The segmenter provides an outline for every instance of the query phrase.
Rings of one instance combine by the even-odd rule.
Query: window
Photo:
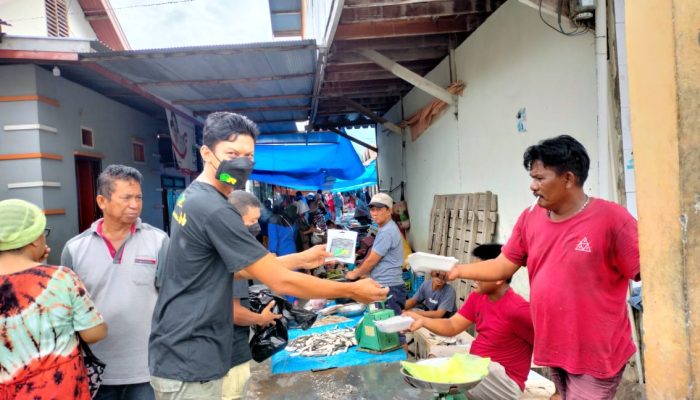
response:
[[[69,37],[68,18],[66,0],[45,0],[45,6],[48,36],[57,37]]]
[[[134,139],[133,141],[132,139],[132,145],[133,161],[139,163],[145,163],[145,146],[143,142],[139,140]]]
[[[81,127],[81,143],[83,147],[94,148],[94,138],[92,129]]]

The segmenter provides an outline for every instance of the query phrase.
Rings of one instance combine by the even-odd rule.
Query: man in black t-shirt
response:
[[[160,290],[153,317],[149,346],[149,362],[151,381],[157,399],[190,398],[220,400],[222,379],[230,367],[233,335],[232,274],[242,271],[263,282],[275,292],[306,298],[327,298],[350,297],[362,302],[382,300],[389,290],[368,279],[350,283],[337,283],[290,271],[291,267],[313,267],[321,265],[329,254],[321,247],[315,247],[303,252],[280,257],[270,254],[248,231],[240,215],[227,201],[226,197],[241,180],[245,183],[249,171],[243,171],[246,159],[252,161],[258,130],[254,123],[242,116],[230,113],[213,113],[206,120],[200,153],[204,163],[204,172],[179,196],[173,211],[170,244],[159,272]]]

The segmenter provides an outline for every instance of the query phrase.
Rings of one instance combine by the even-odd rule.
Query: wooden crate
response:
[[[435,254],[456,257],[460,263],[471,263],[471,251],[478,245],[493,242],[497,220],[497,196],[488,191],[481,193],[458,194],[448,195],[435,195],[430,217],[428,244],[428,252]],[[457,306],[461,307],[471,291],[471,283],[465,280],[451,282],[457,293]]]

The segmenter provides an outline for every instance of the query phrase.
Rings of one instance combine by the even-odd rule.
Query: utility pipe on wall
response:
[[[599,197],[604,199],[611,200],[610,191],[610,176],[609,101],[609,84],[607,38],[607,11],[606,0],[597,0],[597,5],[595,13],[595,43],[596,63],[597,85],[597,140],[598,162],[598,179]]]

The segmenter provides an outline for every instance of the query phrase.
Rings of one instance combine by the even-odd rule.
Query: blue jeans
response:
[[[149,382],[144,383],[120,385],[101,385],[95,397],[95,400],[155,400],[155,394]]]
[[[402,314],[407,298],[407,291],[405,285],[401,284],[402,285],[390,286],[389,289],[389,294],[391,297],[386,303],[386,307],[393,310],[397,316]],[[404,344],[406,341],[404,334],[399,333],[399,339],[401,344]]]

